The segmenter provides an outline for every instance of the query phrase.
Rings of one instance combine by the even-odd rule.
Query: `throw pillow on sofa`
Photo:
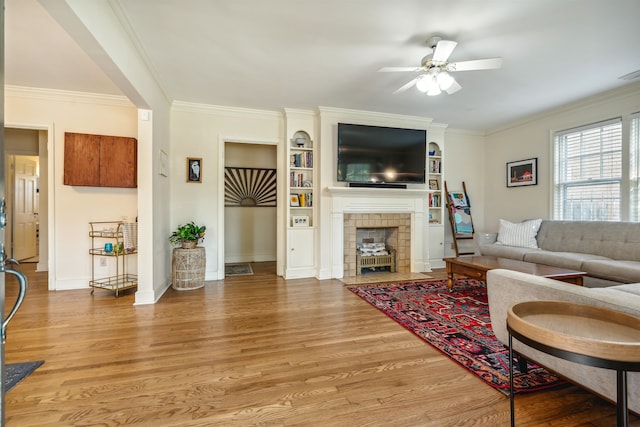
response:
[[[500,224],[497,239],[497,244],[520,247],[531,248],[538,248],[536,237],[542,221],[542,219],[529,220],[519,223],[512,223],[506,220],[500,219]]]

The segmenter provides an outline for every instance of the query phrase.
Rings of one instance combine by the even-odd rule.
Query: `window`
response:
[[[622,219],[622,169],[623,151],[621,118],[560,132],[555,135],[554,200],[554,218],[566,220],[609,220],[613,221]]]

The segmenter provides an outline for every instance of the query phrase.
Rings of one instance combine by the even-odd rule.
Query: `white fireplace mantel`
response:
[[[425,227],[425,215],[429,190],[410,189],[333,187],[327,187],[332,202],[331,206],[332,250],[332,278],[344,278],[344,213],[411,213],[411,272],[420,272],[429,270],[429,264],[426,257],[428,244],[427,227]]]

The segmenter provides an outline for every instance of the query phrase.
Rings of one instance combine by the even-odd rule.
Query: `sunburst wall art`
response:
[[[277,199],[276,194],[276,169],[252,168],[225,167],[225,206],[246,207],[275,207]]]

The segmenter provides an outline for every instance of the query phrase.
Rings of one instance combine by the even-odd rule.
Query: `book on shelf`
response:
[[[429,196],[429,207],[441,207],[441,195],[439,194],[434,194],[430,193]]]
[[[313,193],[293,193],[292,192],[291,197],[292,200],[296,200],[296,204],[291,204],[292,207],[312,207],[313,205]]]
[[[309,152],[303,152],[299,153],[295,153],[291,154],[290,159],[290,164],[292,167],[313,168],[313,153]]]

